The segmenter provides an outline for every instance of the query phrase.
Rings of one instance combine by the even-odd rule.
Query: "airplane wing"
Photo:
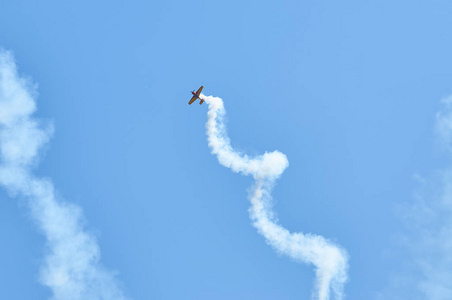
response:
[[[195,96],[193,96],[190,100],[188,104],[190,105],[198,98]]]
[[[203,88],[203,86],[201,86],[196,93],[198,96],[199,96]]]

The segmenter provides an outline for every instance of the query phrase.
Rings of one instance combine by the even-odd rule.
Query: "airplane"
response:
[[[206,101],[200,97],[200,94],[203,88],[203,86],[201,86],[196,92],[194,91],[191,92],[193,96],[190,100],[188,104],[191,105],[196,99],[200,99],[200,105],[204,103],[202,102]]]

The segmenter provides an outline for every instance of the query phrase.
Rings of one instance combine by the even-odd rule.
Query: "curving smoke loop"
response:
[[[229,168],[233,171],[254,177],[255,182],[249,194],[251,205],[249,211],[251,220],[259,233],[265,237],[266,242],[278,251],[300,262],[314,264],[316,273],[316,286],[313,297],[322,300],[330,299],[331,294],[337,299],[344,299],[343,287],[347,279],[348,256],[345,250],[321,236],[311,234],[291,233],[276,222],[271,209],[271,190],[277,178],[282,174],[289,164],[285,155],[279,151],[267,152],[262,155],[252,158],[239,153],[231,147],[224,122],[225,111],[222,99],[217,97],[202,95],[209,107],[207,115],[208,119],[206,125],[209,146],[222,165]]]

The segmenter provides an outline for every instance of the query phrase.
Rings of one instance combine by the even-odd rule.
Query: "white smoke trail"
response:
[[[30,84],[30,81],[18,76],[12,53],[0,49],[0,185],[5,187],[11,196],[25,196],[28,200],[33,217],[46,238],[48,248],[48,252],[40,273],[40,281],[52,290],[54,300],[75,300],[126,299],[117,284],[113,274],[105,270],[100,264],[100,251],[95,237],[84,230],[82,213],[79,207],[57,199],[55,193],[52,181],[35,177],[30,170],[36,164],[41,147],[48,142],[53,131],[52,126],[44,126],[32,116],[37,107],[34,99],[36,87]]]
[[[343,299],[343,287],[347,279],[348,257],[346,251],[321,236],[311,234],[291,233],[277,223],[271,210],[271,191],[275,181],[288,166],[288,161],[285,155],[280,152],[276,151],[253,158],[240,154],[232,148],[226,130],[223,120],[225,115],[225,111],[222,99],[217,97],[202,95],[209,105],[208,118],[206,125],[209,146],[222,165],[245,175],[252,175],[256,181],[249,195],[251,206],[249,210],[252,223],[264,237],[268,243],[278,251],[300,262],[313,264],[316,269],[316,287],[314,297],[321,300],[329,300],[331,291],[336,299]]]

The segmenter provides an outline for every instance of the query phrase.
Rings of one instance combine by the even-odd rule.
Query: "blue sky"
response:
[[[205,94],[221,97],[226,105],[228,133],[234,148],[253,156],[277,149],[286,155],[290,164],[272,191],[280,224],[291,231],[318,234],[345,248],[349,256],[348,282],[344,288],[348,299],[447,299],[449,294],[438,294],[445,276],[433,276],[418,265],[433,253],[423,246],[424,232],[445,232],[445,236],[427,234],[438,243],[448,238],[447,209],[434,203],[447,196],[448,151],[435,136],[438,112],[448,108],[439,101],[452,94],[451,43],[450,36],[452,5],[449,1],[284,1],[273,2],[259,1],[90,2],[24,1],[5,1],[0,10],[0,47],[14,52],[20,75],[30,77],[38,86],[36,118],[53,123],[54,133],[33,173],[52,180],[59,198],[82,207],[87,231],[97,237],[103,267],[116,272],[122,290],[131,299],[310,299],[315,275],[312,265],[300,264],[273,251],[251,225],[247,192],[253,179],[235,174],[218,164],[207,145],[205,130],[207,106],[187,105],[191,90],[203,85]],[[48,299],[52,291],[39,283],[39,270],[46,254],[45,239],[33,220],[26,199],[11,197],[3,188],[0,192],[0,283],[0,299]],[[440,215],[432,226],[423,212],[433,210]],[[425,277],[438,284],[425,289]],[[438,266],[428,258],[426,265]],[[449,138],[440,134],[440,141]]]

